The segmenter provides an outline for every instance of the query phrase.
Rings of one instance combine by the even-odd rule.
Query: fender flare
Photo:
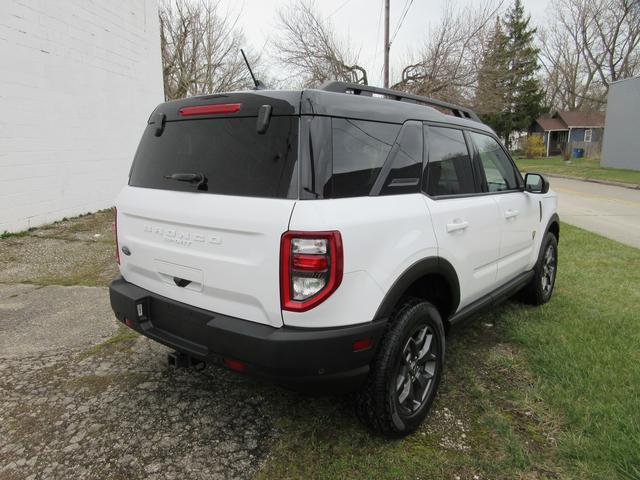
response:
[[[440,257],[426,257],[416,262],[406,269],[395,281],[384,297],[376,312],[375,319],[379,319],[388,318],[392,313],[397,303],[405,292],[415,281],[424,276],[430,274],[438,274],[443,276],[446,280],[452,295],[450,308],[451,314],[455,313],[458,307],[460,299],[460,287],[458,277],[454,268],[448,261]]]
[[[559,244],[559,240],[560,234],[559,236],[560,228],[560,221],[559,217],[557,213],[553,213],[547,223],[547,225],[545,229],[544,237],[543,238],[548,234],[553,224],[556,224],[558,233],[557,237],[557,241]]]

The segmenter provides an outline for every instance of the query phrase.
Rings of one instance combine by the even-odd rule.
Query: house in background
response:
[[[0,233],[20,231],[67,217],[111,207],[117,193],[127,182],[128,172],[138,143],[151,112],[164,99],[157,0],[78,0],[52,1],[0,0],[0,57],[2,61],[0,80],[0,200]]]
[[[565,148],[584,148],[584,155],[589,157],[600,155],[605,122],[605,115],[600,112],[557,111],[549,117],[538,117],[533,127],[533,133],[538,133],[543,135],[546,152],[546,156],[558,155],[562,153]]]
[[[604,137],[603,152],[601,162],[602,166],[640,170],[640,76],[611,83],[608,94],[606,125],[606,132]]]

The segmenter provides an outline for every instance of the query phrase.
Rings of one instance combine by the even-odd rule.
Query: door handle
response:
[[[517,217],[519,214],[520,213],[516,210],[509,209],[505,211],[504,215],[505,219],[509,219]]]
[[[455,231],[464,230],[469,226],[469,223],[466,221],[459,220],[455,220],[451,223],[447,223],[446,225],[446,229],[448,233],[451,233]]]

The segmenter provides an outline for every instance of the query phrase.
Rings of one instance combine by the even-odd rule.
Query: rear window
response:
[[[263,134],[256,133],[256,117],[241,118],[207,119],[167,122],[161,137],[154,136],[155,125],[149,125],[146,129],[133,162],[129,184],[136,187],[242,196],[277,198],[297,198],[297,167],[298,117],[292,116],[272,117],[267,131]],[[198,189],[196,183],[173,180],[164,177],[179,173],[198,174],[206,177],[206,189]]]

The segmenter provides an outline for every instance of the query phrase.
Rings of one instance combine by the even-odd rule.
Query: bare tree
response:
[[[581,33],[586,54],[596,70],[602,83],[607,89],[611,82],[634,75],[640,66],[640,53],[637,48],[640,44],[640,3],[636,0],[572,0],[573,5],[580,17],[581,25]]]
[[[364,84],[368,82],[366,70],[358,64],[358,54],[354,53],[349,47],[346,40],[338,38],[329,20],[321,16],[312,1],[297,0],[285,8],[278,11],[278,25],[282,33],[274,42],[275,54],[281,64],[291,72],[290,78],[300,78],[302,86],[309,87],[315,87],[327,80],[334,79]]]
[[[541,58],[544,71],[544,81],[547,104],[561,110],[579,110],[583,108],[591,109],[602,102],[603,92],[594,83],[595,69],[585,59],[582,53],[584,51],[577,20],[566,16],[556,20],[554,11],[554,20],[558,23],[540,31],[539,36],[541,48]]]
[[[438,27],[431,31],[422,50],[419,54],[417,60],[406,66],[402,71],[402,79],[392,87],[418,94],[436,97],[445,100],[468,104],[473,96],[487,35],[491,33],[491,27],[504,1],[487,0],[475,9],[466,8],[462,9],[454,8],[450,2],[445,4],[441,22]]]
[[[591,109],[601,107],[606,101],[606,97],[610,82],[640,74],[640,2],[636,0],[556,0],[552,5],[553,16],[548,19],[548,25],[541,31],[542,59],[548,75],[547,99],[552,105],[562,109]]]
[[[166,0],[160,4],[159,12],[161,35],[161,46],[165,95],[167,100],[202,94],[246,88],[252,85],[252,81],[241,56],[240,49],[244,39],[241,29],[237,27],[238,16],[222,10],[219,0],[201,0],[197,1],[181,0],[170,1]],[[257,63],[258,58],[252,57],[252,63]]]

